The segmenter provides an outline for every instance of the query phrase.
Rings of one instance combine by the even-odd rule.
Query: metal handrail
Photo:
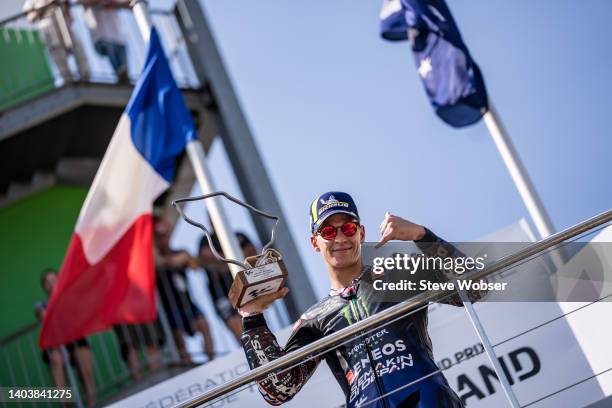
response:
[[[455,290],[438,290],[420,293],[409,299],[345,328],[311,343],[270,362],[254,369],[245,374],[214,389],[209,392],[176,406],[178,408],[191,408],[213,400],[225,394],[264,377],[270,373],[287,367],[301,360],[307,359],[312,355],[318,353],[327,348],[331,348],[337,343],[359,333],[376,327],[385,321],[404,316],[429,303],[434,302],[444,297],[454,294]],[[481,270],[472,272],[468,276],[463,276],[459,279],[480,279],[546,250],[596,227],[612,221],[612,209],[611,209],[524,248],[508,256]]]
[[[51,8],[61,6],[67,6],[70,8],[83,5],[76,3],[72,3],[68,1],[60,2],[50,3],[43,6],[37,7],[27,11],[22,11],[16,14],[12,15],[0,20],[0,27],[5,25],[11,22],[19,20],[26,16],[32,12],[39,12]],[[173,15],[173,10],[168,10],[155,8],[150,10],[151,15],[163,15],[168,16]],[[88,7],[99,8],[104,8],[97,6],[93,5]],[[129,9],[129,7],[125,7],[125,9]]]
[[[9,343],[15,340],[24,335],[36,330],[40,324],[40,322],[36,321],[25,326],[0,339],[0,348],[5,346]]]
[[[16,21],[25,17],[31,12],[39,12],[43,10],[56,7],[62,4],[59,3],[51,3],[26,11],[22,11],[18,13],[0,20],[0,27],[5,25],[13,21]]]

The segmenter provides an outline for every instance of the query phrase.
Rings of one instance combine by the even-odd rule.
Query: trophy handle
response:
[[[262,249],[262,255],[271,247],[275,240],[277,226],[280,218],[260,210],[238,199],[223,191],[219,191],[203,195],[173,200],[172,204],[176,209],[184,220],[190,224],[201,229],[206,236],[213,254],[217,259],[226,263],[231,263],[243,268],[247,269],[251,267],[246,263],[242,263],[236,260],[225,258],[218,253],[213,245],[209,231],[204,225],[188,217],[184,212],[180,204],[187,202],[203,200],[217,196],[223,196],[229,200],[246,208],[266,218],[274,220],[270,240]]]

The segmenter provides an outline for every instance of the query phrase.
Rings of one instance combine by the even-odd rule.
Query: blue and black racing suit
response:
[[[321,359],[325,359],[346,397],[346,407],[366,406],[374,408],[384,407],[447,408],[463,407],[462,402],[450,387],[433,360],[431,341],[427,332],[427,309],[423,309],[399,320],[383,326],[365,336],[361,336],[330,351],[321,357],[310,359],[290,369],[277,372],[258,382],[260,392],[271,405],[280,405],[290,400],[301,388],[315,371]],[[396,303],[383,301],[373,286],[373,276],[366,267],[363,274],[343,290],[331,293],[303,314],[296,323],[286,346],[282,349],[267,326],[262,314],[243,318],[243,334],[241,339],[250,367],[255,368],[389,307]],[[426,255],[441,253],[452,256],[455,248],[427,230],[426,236],[417,243]],[[462,305],[457,294],[444,303]],[[480,294],[469,293],[471,299],[478,298]]]

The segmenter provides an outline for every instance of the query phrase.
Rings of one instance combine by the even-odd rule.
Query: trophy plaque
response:
[[[266,252],[255,257],[248,258],[244,261],[249,265],[249,268],[239,271],[234,278],[234,280],[229,292],[229,300],[235,308],[239,307],[261,295],[276,292],[284,287],[288,273],[282,258],[279,252],[273,249],[268,249]]]
[[[279,221],[278,217],[264,212],[224,192],[216,192],[199,196],[180,199],[171,202],[185,221],[201,229],[207,238],[213,255],[220,261],[238,266],[238,272],[232,271],[233,282],[228,295],[230,301],[234,308],[238,308],[259,296],[277,292],[285,286],[288,274],[281,254],[271,247],[274,242],[277,225]],[[249,257],[242,262],[224,257],[218,253],[213,244],[209,231],[205,226],[186,216],[179,204],[184,202],[204,200],[215,196],[222,196],[264,217],[274,220],[270,240],[263,248],[261,254]]]

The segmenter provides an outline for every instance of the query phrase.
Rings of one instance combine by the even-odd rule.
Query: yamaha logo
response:
[[[330,204],[339,201],[333,196],[335,195],[330,195],[330,197],[326,200],[322,198],[320,200],[321,204],[324,205]]]

